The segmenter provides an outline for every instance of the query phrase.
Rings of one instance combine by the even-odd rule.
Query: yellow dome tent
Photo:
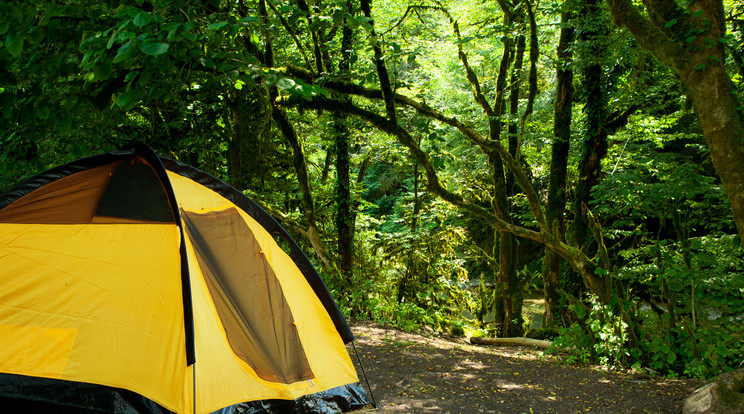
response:
[[[197,169],[158,155],[139,143],[128,150],[99,154],[58,167],[27,180],[0,196],[0,407],[33,407],[50,412],[177,413],[304,412],[302,407],[315,407],[324,412],[348,411],[369,403],[345,346],[354,336],[316,271],[290,236],[270,215],[234,188]]]

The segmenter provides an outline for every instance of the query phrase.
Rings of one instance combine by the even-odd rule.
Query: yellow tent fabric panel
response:
[[[198,265],[193,255],[193,251],[187,239],[190,272],[192,277],[192,298],[194,309],[196,351],[197,413],[209,413],[216,409],[246,401],[269,399],[295,399],[303,395],[314,393],[357,381],[356,373],[344,344],[338,335],[332,322],[301,274],[295,275],[301,278],[293,281],[298,285],[306,285],[305,297],[299,300],[293,295],[286,295],[294,313],[299,335],[315,378],[290,384],[275,383],[263,380],[232,352]],[[190,389],[190,383],[185,389]],[[280,249],[281,254],[287,255]]]
[[[264,380],[286,384],[314,378],[296,328],[292,312],[276,275],[267,262],[262,248],[235,207],[224,210],[196,213],[181,209],[181,217],[203,279],[208,288],[212,303],[215,307],[233,353],[246,363]]]
[[[298,331],[317,382],[323,390],[358,381],[357,375],[345,346],[326,310],[291,258],[284,252],[269,233],[246,213],[241,210],[240,214],[253,231],[256,238],[263,249],[267,263],[273,268],[283,288],[286,299],[292,308]]]
[[[281,286],[294,318],[295,324],[314,378],[289,384],[271,382],[262,379],[232,351],[195,256],[191,241],[186,238],[194,313],[196,357],[196,397],[197,413],[207,413],[219,408],[247,401],[267,399],[295,399],[301,396],[333,388],[358,381],[357,375],[345,346],[325,308],[294,262],[279,246],[265,229],[241,209],[237,209],[261,247],[266,265],[270,266]],[[195,213],[217,212],[237,208],[231,202],[213,191],[189,179],[168,171],[170,180],[180,207]],[[184,389],[191,390],[191,375]]]
[[[223,207],[227,205],[232,205],[232,203],[217,193],[192,180],[171,171],[166,171],[175,194],[179,206],[194,211],[198,211],[215,209]]]
[[[0,224],[0,266],[3,270],[0,289],[0,371],[98,384],[127,389],[147,397],[173,411],[184,412],[183,385],[186,381],[185,347],[179,248],[180,238],[178,226],[171,224],[42,225],[36,224]],[[18,346],[25,347],[25,352],[19,353]]]

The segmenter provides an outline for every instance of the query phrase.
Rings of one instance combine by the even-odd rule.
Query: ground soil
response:
[[[498,347],[483,345],[471,345],[466,338],[447,337],[434,334],[420,335],[408,333],[367,322],[352,322],[352,330],[356,337],[356,346],[367,373],[379,410],[363,410],[367,412],[396,413],[592,413],[680,413],[683,400],[703,382],[694,380],[679,380],[650,376],[644,373],[607,372],[598,367],[586,366],[570,366],[562,362],[560,356],[545,356],[541,350],[519,347]],[[357,364],[360,380],[364,381]]]

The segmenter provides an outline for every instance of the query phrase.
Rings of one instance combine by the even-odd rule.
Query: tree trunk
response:
[[[290,123],[285,114],[280,108],[274,108],[272,112],[273,118],[287,140],[292,150],[293,160],[293,165],[295,170],[302,195],[302,201],[308,228],[306,234],[311,244],[325,271],[333,273],[334,268],[327,256],[325,248],[321,240],[316,223],[314,202],[307,172],[307,168],[303,146],[299,139],[295,130]]]
[[[522,295],[516,272],[515,253],[516,238],[512,233],[505,231],[498,231],[498,273],[495,303],[496,323],[501,326],[501,334],[507,336],[520,336],[522,332]],[[507,36],[503,41],[504,45],[504,51],[500,65],[497,81],[497,92],[495,100],[493,116],[490,123],[490,135],[492,140],[499,140],[503,127],[502,116],[506,114],[506,91],[508,74],[514,55],[515,42]],[[493,206],[497,216],[505,222],[511,222],[509,215],[510,208],[508,199],[507,176],[502,158],[499,154],[493,152],[488,155],[494,185],[493,198]],[[519,85],[510,85],[515,88]]]
[[[337,186],[336,193],[336,224],[338,238],[337,242],[339,258],[339,270],[346,286],[351,284],[353,271],[354,221],[354,216],[352,209],[350,174],[349,133],[345,114],[338,112],[333,112],[333,118],[336,159]],[[341,50],[342,58],[339,64],[339,71],[342,76],[348,74],[350,69],[350,51],[352,47],[353,32],[348,26],[344,26],[342,33]]]
[[[229,147],[229,169],[231,184],[241,190],[249,188],[259,191],[263,180],[263,171],[260,167],[259,161],[262,150],[265,146],[264,140],[271,128],[271,115],[267,105],[268,91],[246,87],[242,90],[235,93],[229,103],[231,114],[232,137]]]
[[[649,17],[642,15],[631,0],[607,0],[616,24],[627,28],[636,38],[643,47],[651,51],[657,59],[674,70],[680,78],[699,118],[715,169],[720,178],[729,200],[741,240],[744,242],[744,144],[744,119],[734,85],[725,69],[725,50],[719,40],[725,36],[726,24],[722,0],[700,0],[688,3],[686,11],[672,0],[644,1]],[[692,29],[696,32],[695,36],[688,35]]]
[[[549,231],[553,232],[558,239],[564,241],[565,225],[566,192],[567,172],[571,133],[573,94],[573,78],[571,45],[574,37],[574,28],[570,25],[571,15],[565,11],[562,15],[562,25],[557,53],[558,62],[556,73],[556,99],[554,105],[554,138],[552,148],[549,183],[546,210],[546,219]],[[555,312],[559,310],[560,300],[560,269],[561,257],[547,247],[543,263],[543,272],[545,303],[543,326],[548,327],[554,325],[556,317]]]
[[[353,270],[353,228],[351,207],[350,176],[349,147],[349,136],[345,116],[336,112],[333,116],[336,156],[336,173],[337,177],[336,200],[337,211],[335,220],[338,238],[337,242],[339,258],[339,270],[346,283],[350,283]]]
[[[582,68],[586,119],[586,132],[583,140],[584,144],[578,168],[579,179],[576,185],[572,209],[574,217],[569,230],[569,239],[570,243],[592,256],[596,249],[598,241],[590,245],[590,224],[588,207],[592,198],[591,191],[599,181],[601,173],[601,163],[607,152],[607,139],[608,133],[606,125],[608,115],[603,68],[601,60],[605,46],[602,40],[606,38],[606,25],[602,23],[604,13],[599,6],[601,0],[586,0],[582,5],[577,23],[581,29],[579,39],[583,44],[581,60],[584,65]],[[607,303],[611,295],[609,279],[600,275],[586,274],[584,282],[591,292],[599,297],[602,303]]]
[[[516,236],[506,231],[498,231],[498,281],[499,289],[495,291],[500,294],[496,299],[495,303],[502,302],[503,310],[503,318],[500,318],[499,305],[496,310],[497,318],[496,322],[503,327],[502,334],[508,336],[520,336],[523,330],[522,325],[523,321],[522,308],[523,297],[516,270]],[[505,221],[509,221],[508,213],[509,209],[506,187],[506,179],[501,159],[494,153],[490,159],[494,181],[494,206],[497,216]]]

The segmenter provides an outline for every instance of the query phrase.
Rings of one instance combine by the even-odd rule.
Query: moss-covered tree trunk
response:
[[[249,188],[258,191],[262,189],[264,169],[261,168],[260,158],[270,136],[271,132],[271,110],[268,104],[269,92],[260,86],[235,91],[228,104],[231,115],[231,138],[229,146],[229,169],[231,184],[241,190]]]
[[[350,162],[349,145],[350,135],[345,114],[338,112],[333,112],[333,119],[336,160],[336,204],[337,208],[336,213],[337,242],[339,259],[339,270],[347,285],[351,283],[353,268],[353,256],[354,215],[352,211],[350,172]],[[339,71],[341,75],[348,75],[350,68],[350,52],[352,48],[353,32],[347,25],[342,30],[341,52],[342,58],[339,64]]]
[[[576,21],[580,30],[578,36],[580,42],[584,111],[586,115],[586,123],[578,169],[578,181],[575,188],[572,207],[573,219],[569,229],[568,238],[572,245],[592,256],[601,241],[593,240],[590,227],[589,210],[592,190],[600,180],[602,161],[607,153],[607,144],[608,131],[606,125],[608,118],[606,83],[602,59],[604,55],[607,26],[606,13],[601,7],[601,0],[588,0],[583,2]],[[598,296],[603,303],[607,303],[611,295],[611,287],[608,278],[599,274],[583,274],[585,284],[592,293]]]
[[[549,183],[546,210],[546,221],[548,226],[561,240],[565,232],[566,187],[571,133],[573,94],[573,77],[571,45],[573,41],[575,31],[572,25],[570,12],[563,12],[559,43],[557,50],[556,89],[556,97],[554,105],[554,136],[552,145]],[[546,303],[543,324],[547,326],[553,326],[556,318],[555,312],[560,308],[560,268],[561,260],[560,256],[546,247],[543,265],[544,294]]]
[[[498,251],[497,288],[495,292],[495,309],[496,323],[501,326],[501,334],[505,336],[521,336],[523,332],[522,325],[523,321],[522,312],[523,295],[516,270],[516,255],[517,241],[515,235],[507,231],[497,231],[498,239]],[[524,40],[522,36],[521,49],[517,48],[518,42],[508,36],[503,39],[504,52],[501,59],[497,81],[497,88],[493,111],[489,124],[489,133],[492,140],[500,140],[503,129],[507,130],[507,145],[515,154],[517,145],[516,128],[505,127],[501,118],[509,113],[507,106],[506,92],[511,91],[509,103],[518,103],[519,91],[519,77],[517,72],[521,67],[521,62],[524,51]],[[511,222],[509,199],[509,173],[504,167],[504,161],[499,154],[492,152],[488,154],[493,181],[493,207],[497,217],[506,222]],[[510,9],[505,9],[505,24],[512,24],[514,12]],[[513,65],[514,69],[511,85],[508,81],[509,71]],[[514,136],[509,135],[513,130]]]

